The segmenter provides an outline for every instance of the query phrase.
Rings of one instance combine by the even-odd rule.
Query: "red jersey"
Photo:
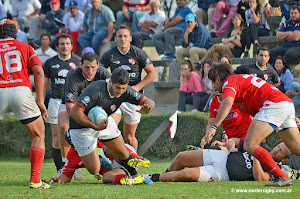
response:
[[[30,45],[25,44],[19,41],[12,38],[8,38],[6,39],[0,39],[0,63],[1,61],[0,70],[0,87],[2,88],[6,87],[27,86],[31,89],[31,85],[29,77],[29,72],[34,65],[40,65],[42,68],[42,63]]]
[[[68,177],[72,177],[73,176],[76,169],[81,168],[85,168],[85,166],[77,152],[73,147],[70,147],[70,149],[66,157],[67,161],[65,165],[64,166],[62,174],[68,176]],[[103,175],[105,173],[109,170],[102,166],[101,166],[99,174]],[[100,148],[104,147],[105,145],[98,140],[97,147]],[[112,158],[108,158],[111,159],[112,162]]]
[[[246,136],[248,129],[249,126],[252,121],[252,117],[247,113],[241,110],[237,104],[233,104],[233,105],[229,113],[222,123],[223,128],[226,132],[228,138],[236,137],[237,138],[243,138]],[[214,96],[211,101],[209,109],[210,109],[210,113],[209,118],[215,118],[218,112],[221,102],[218,98],[217,96]]]
[[[226,80],[223,86],[222,91],[223,95],[223,99],[229,96],[234,97],[234,103],[238,104],[243,110],[253,116],[255,116],[263,105],[265,102],[265,106],[268,106],[268,102],[272,102],[276,103],[284,101],[292,102],[292,100],[278,89],[273,86],[265,81],[259,78],[249,75],[230,75]]]

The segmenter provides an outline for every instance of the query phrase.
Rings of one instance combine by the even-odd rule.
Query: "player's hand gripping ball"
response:
[[[106,119],[107,119],[107,114],[103,108],[98,106],[97,106],[93,108],[88,112],[88,117],[94,124],[98,124]]]

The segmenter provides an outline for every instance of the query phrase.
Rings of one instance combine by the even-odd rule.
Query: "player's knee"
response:
[[[185,158],[185,153],[183,152],[181,152],[177,154],[175,160],[176,158],[176,161],[182,162]]]
[[[181,171],[182,173],[182,179],[180,180],[187,181],[198,181],[199,176],[196,176],[194,172],[191,172],[193,171],[189,169],[185,169]]]

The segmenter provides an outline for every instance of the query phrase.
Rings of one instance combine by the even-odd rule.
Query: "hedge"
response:
[[[160,158],[172,158],[179,152],[185,150],[186,145],[190,144],[198,146],[202,137],[204,136],[208,117],[208,113],[182,113],[178,115],[178,122],[177,131],[174,139],[171,139],[167,129],[163,134],[149,150],[144,156],[148,156]],[[0,157],[29,157],[29,151],[31,142],[29,137],[19,121],[13,116],[6,116],[0,123]],[[163,121],[171,116],[171,114],[149,114],[147,115],[143,115],[140,123],[137,129],[136,136],[140,145],[146,141],[146,140],[151,134]],[[46,151],[45,158],[51,158],[51,134],[50,125],[46,123],[46,137],[45,135]],[[271,147],[278,138],[277,134],[273,133],[267,140]],[[217,134],[214,138],[219,140],[222,129],[219,127]],[[120,130],[122,130],[122,121],[120,124]]]

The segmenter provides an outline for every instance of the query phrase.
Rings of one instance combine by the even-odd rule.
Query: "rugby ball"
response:
[[[88,118],[95,124],[97,124],[101,122],[106,119],[107,119],[107,114],[103,108],[98,106],[91,108],[90,111],[88,113]]]

